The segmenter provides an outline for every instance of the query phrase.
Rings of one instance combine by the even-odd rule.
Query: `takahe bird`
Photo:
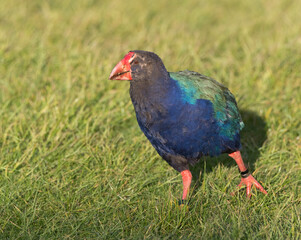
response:
[[[183,183],[183,192],[182,199],[186,201],[192,178],[189,166],[194,164],[203,156],[217,156],[225,152],[235,160],[238,165],[242,177],[239,186],[247,185],[247,196],[251,197],[251,188],[253,184],[263,193],[268,194],[249,172],[241,157],[240,151],[240,131],[244,126],[234,97],[230,91],[224,86],[213,79],[192,71],[168,72],[159,56],[151,52],[136,50],[130,52],[115,66],[110,75],[109,80],[130,80],[130,95],[135,110],[138,123],[142,131],[162,158],[177,171],[181,172]]]

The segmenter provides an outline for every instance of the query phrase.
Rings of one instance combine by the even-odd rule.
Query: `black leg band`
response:
[[[240,172],[242,178],[247,178],[250,174],[248,168],[246,171]]]
[[[180,199],[178,203],[180,205],[178,206],[184,205],[188,205],[188,204],[187,200]]]

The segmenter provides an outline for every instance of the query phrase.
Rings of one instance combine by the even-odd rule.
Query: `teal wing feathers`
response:
[[[211,78],[207,77],[196,72],[185,70],[186,71],[174,72],[170,72],[170,77],[176,81],[182,91],[182,99],[187,102],[191,104],[197,104],[197,101],[203,99],[211,101],[214,111],[217,122],[220,127],[220,134],[230,137],[240,131],[244,126],[243,122],[240,115],[235,98],[231,92],[225,86]]]

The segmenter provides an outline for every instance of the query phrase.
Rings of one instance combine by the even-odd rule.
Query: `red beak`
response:
[[[109,77],[110,80],[132,80],[130,63],[133,58],[134,54],[133,52],[129,52],[113,69]]]

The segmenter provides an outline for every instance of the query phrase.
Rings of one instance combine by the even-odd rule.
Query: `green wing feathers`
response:
[[[196,72],[185,70],[186,71],[175,72],[171,72],[170,75],[174,80],[176,80],[183,92],[183,100],[195,105],[198,99],[205,99],[210,101],[213,105],[214,110],[215,114],[215,118],[221,128],[221,134],[228,136],[235,134],[243,128],[244,124],[242,120],[236,103],[235,98],[231,92],[223,85],[213,79],[200,74]]]

